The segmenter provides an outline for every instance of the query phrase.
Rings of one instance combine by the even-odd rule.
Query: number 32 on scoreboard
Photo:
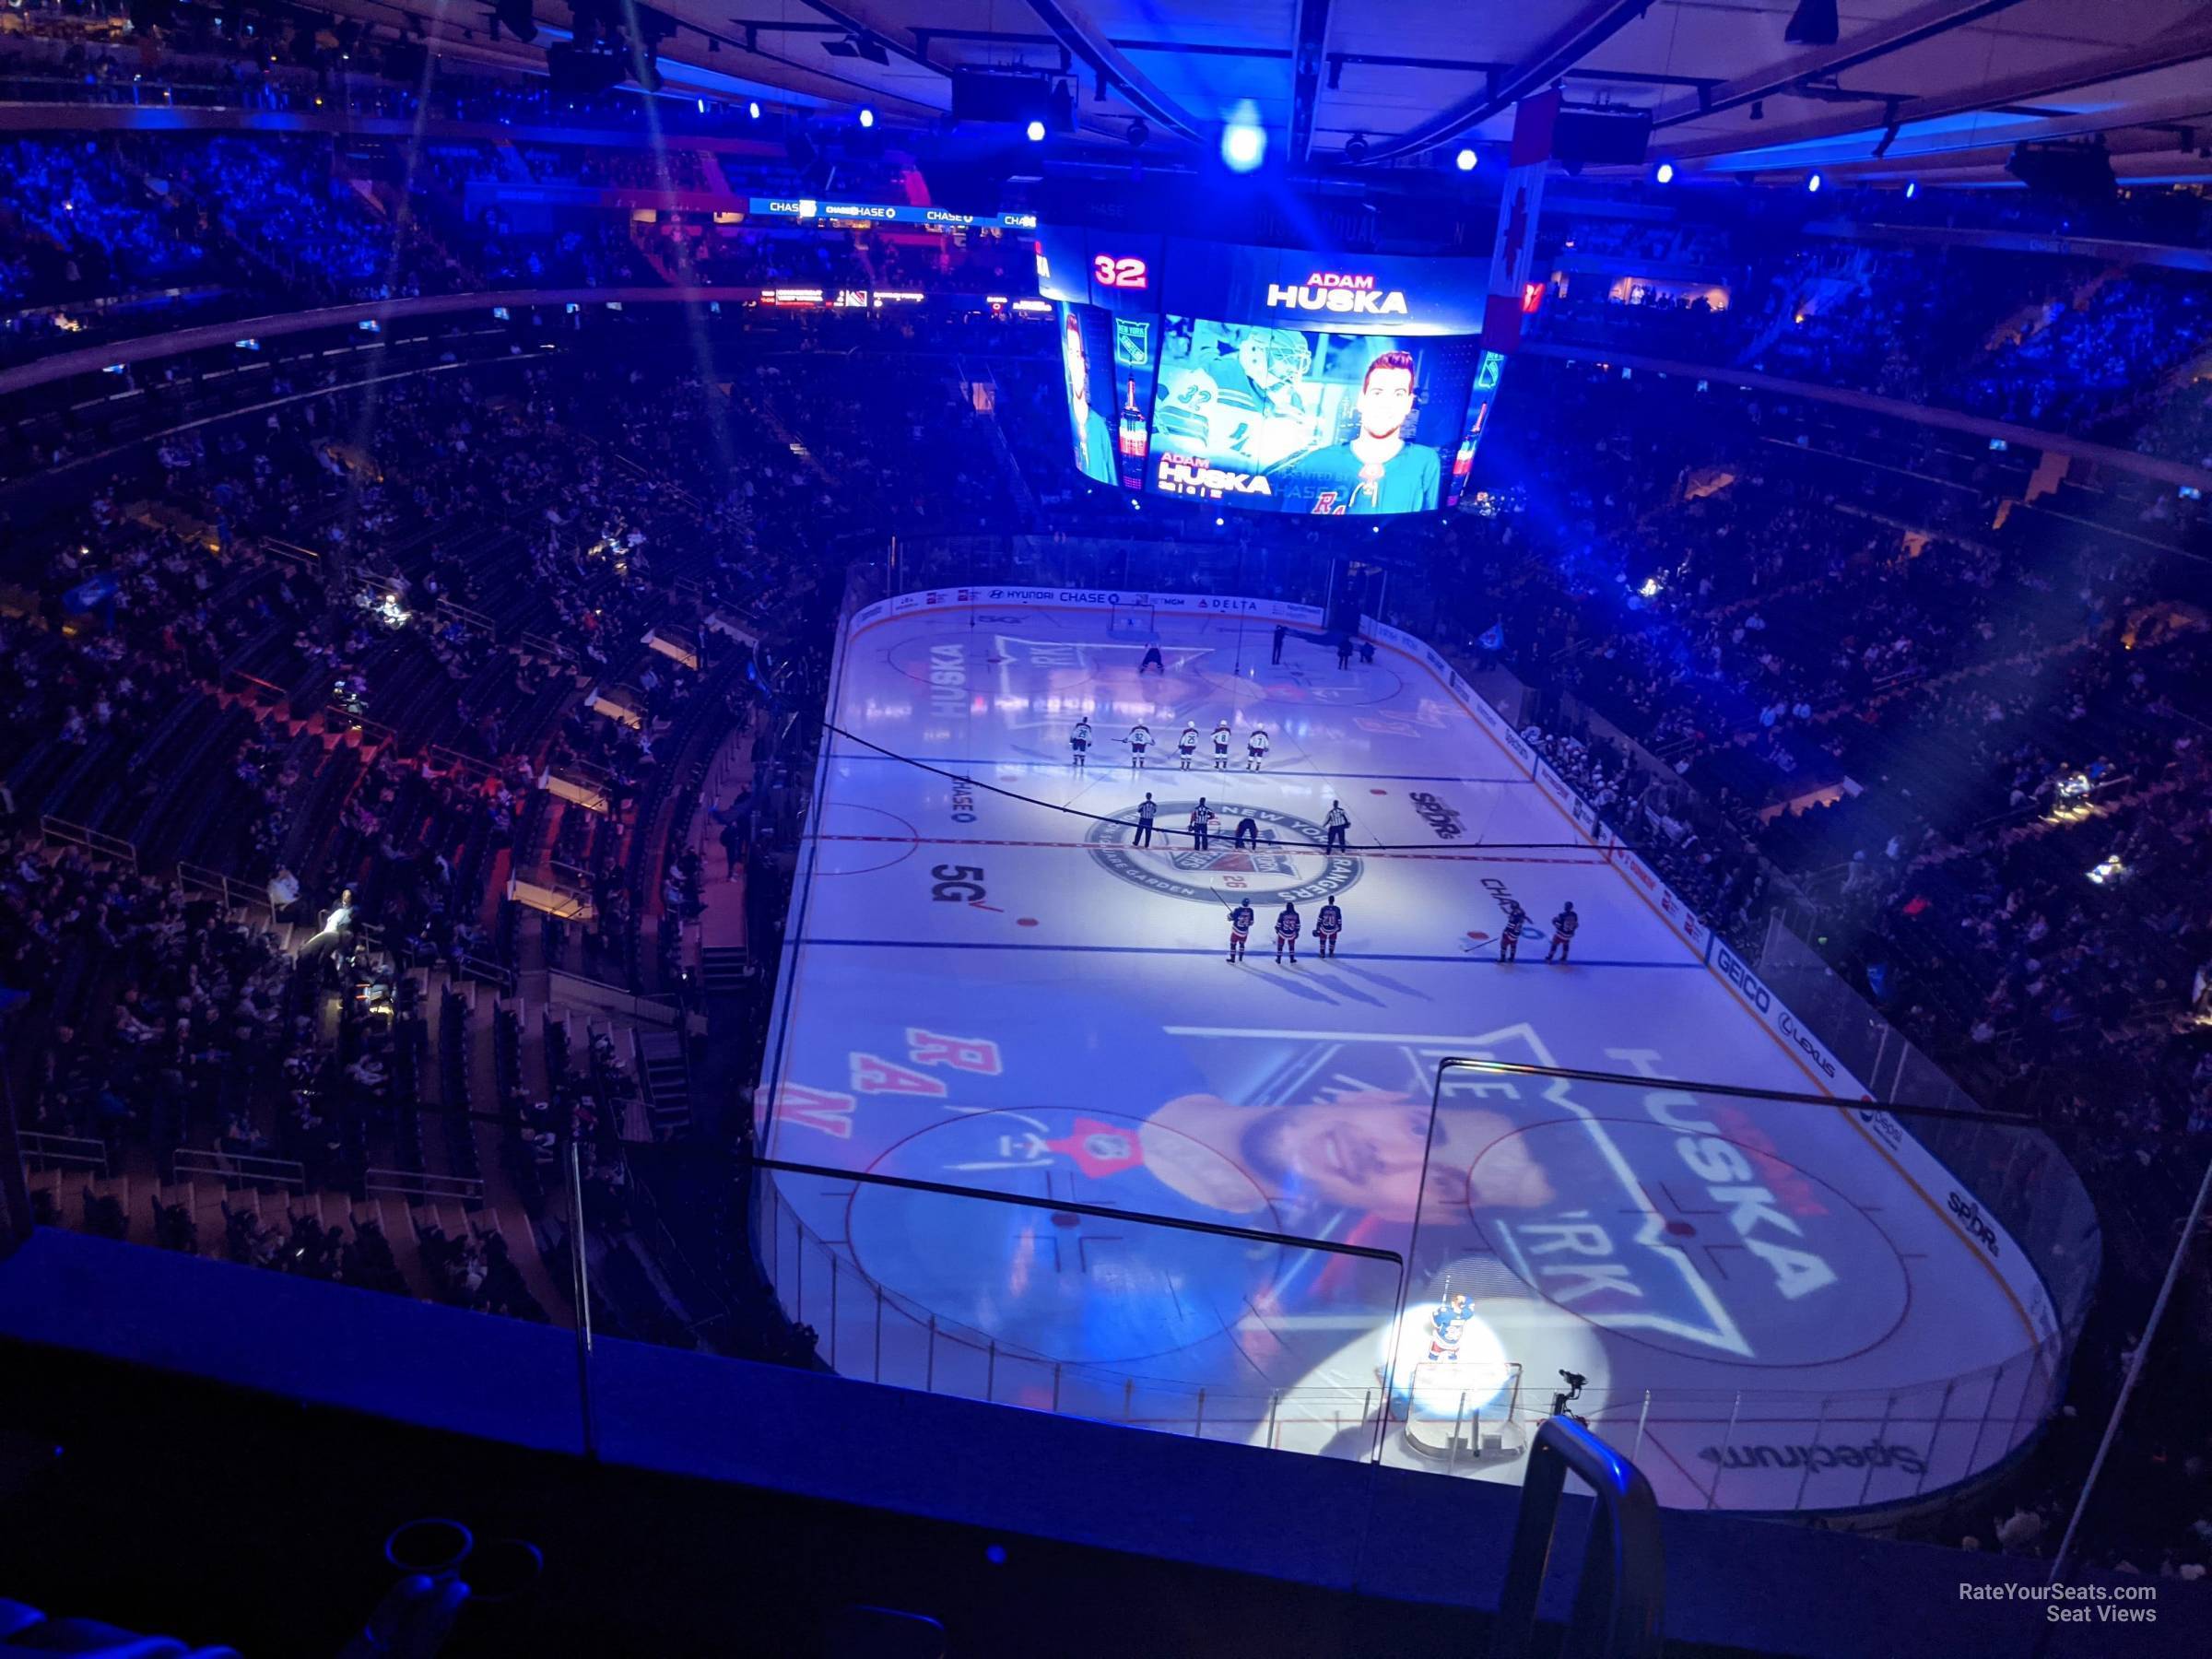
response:
[[[1101,253],[1093,258],[1093,276],[1100,286],[1112,288],[1140,289],[1147,287],[1148,276],[1147,264],[1143,259],[1132,257],[1117,257]]]

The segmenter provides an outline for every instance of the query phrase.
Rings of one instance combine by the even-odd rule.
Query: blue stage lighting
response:
[[[1676,175],[1676,171],[1671,161],[1662,161],[1658,166],[1654,175],[1657,182],[1663,185],[1672,182]]]
[[[859,124],[864,129],[872,128],[876,121],[875,112],[870,108],[863,107],[859,112],[858,118]]]
[[[1046,135],[1046,127],[1041,120],[1032,120],[1027,124],[1026,135],[1029,140],[1033,143],[1041,143]]]
[[[1463,147],[1457,152],[1454,160],[1457,170],[1463,172],[1474,171],[1479,162],[1477,152],[1470,147]]]
[[[1818,194],[1822,187],[1823,181],[1820,172],[1815,171],[1808,175],[1806,183],[1806,190],[1811,194]]]
[[[1256,170],[1264,162],[1267,140],[1255,104],[1245,100],[1235,108],[1224,126],[1220,143],[1220,152],[1224,164],[1232,171],[1242,173]]]

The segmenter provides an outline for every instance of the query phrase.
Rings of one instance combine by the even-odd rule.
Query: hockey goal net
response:
[[[1462,1359],[1420,1363],[1412,1368],[1403,1399],[1394,1403],[1406,1448],[1418,1456],[1454,1467],[1493,1462],[1524,1455],[1529,1430],[1522,1401],[1522,1367],[1518,1362],[1485,1363]]]
[[[1110,612],[1109,626],[1110,636],[1115,638],[1150,639],[1157,636],[1156,607],[1149,603],[1142,604],[1116,604]]]

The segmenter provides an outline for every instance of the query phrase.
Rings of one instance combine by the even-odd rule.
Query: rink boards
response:
[[[1441,1408],[1468,1419],[1457,1471],[1513,1479],[1513,1446],[1569,1370],[1589,1380],[1574,1406],[1636,1456],[1668,1501],[1748,1509],[1897,1502],[2001,1460],[2044,1414],[2051,1390],[2049,1304],[2020,1254],[1889,1114],[1860,1105],[1856,1081],[1474,691],[1420,642],[1375,626],[1376,662],[1338,671],[1334,651],[1296,638],[1271,662],[1273,628],[1318,629],[1313,612],[1257,602],[975,589],[906,596],[854,617],[840,655],[824,758],[787,937],[759,1123],[763,1156],[818,1172],[771,1176],[756,1233],[784,1301],[845,1373],[1311,1451],[1411,1460],[1404,1418]],[[1453,1055],[1615,1074],[1628,1084],[1444,1074]],[[1229,719],[1231,763],[1180,768],[1174,735]],[[1548,920],[1571,899],[1583,919],[1569,964],[1545,964]],[[1268,934],[1286,898],[1303,912],[1300,961],[1277,966]],[[1338,958],[1313,959],[1313,912],[1333,898],[1347,918]],[[1227,908],[1241,899],[1258,912],[1248,959],[1226,962]],[[1499,963],[1496,938],[1510,901],[1536,924],[1515,963]],[[1801,1105],[1666,1085],[1679,1079],[1839,1101]],[[1322,821],[1338,800],[1353,818],[1346,851],[1324,853]],[[1133,808],[1148,789],[1160,810],[1151,847],[1134,846]],[[1197,850],[1183,828],[1201,796],[1218,818],[1212,847]],[[1079,714],[1095,728],[1088,766],[1071,767],[1066,735]],[[1142,772],[1119,740],[1141,719],[1157,743]],[[1245,769],[1245,736],[1263,726],[1274,746],[1259,771]],[[1468,1385],[1415,1398],[1413,1376]],[[1226,844],[1249,816],[1260,844]]]

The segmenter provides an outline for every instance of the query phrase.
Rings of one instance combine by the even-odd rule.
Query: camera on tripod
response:
[[[1561,1368],[1558,1374],[1568,1385],[1566,1389],[1554,1394],[1550,1416],[1575,1416],[1566,1410],[1569,1405],[1580,1397],[1587,1382],[1585,1376]],[[1583,1421],[1577,1416],[1574,1420]]]

